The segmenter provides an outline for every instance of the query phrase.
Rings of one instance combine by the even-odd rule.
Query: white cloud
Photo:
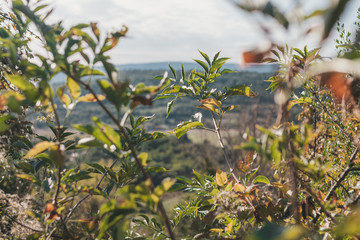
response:
[[[260,32],[257,22],[253,14],[246,14],[235,7],[230,1],[222,0],[122,0],[58,0],[50,3],[55,9],[52,20],[63,19],[66,27],[81,22],[97,21],[101,30],[106,32],[117,29],[123,24],[129,27],[128,38],[122,39],[118,46],[111,55],[115,63],[162,61],[171,61],[175,60],[186,61],[198,57],[197,48],[210,54],[221,50],[224,56],[232,57],[235,62],[239,61],[240,51],[257,45],[262,40],[263,36]],[[296,34],[297,29],[293,29],[294,34],[278,34],[275,38],[294,45],[299,40]],[[306,0],[305,11],[311,11],[315,6],[323,8],[325,1]],[[284,4],[284,1],[276,0],[284,10],[292,7],[288,4]],[[353,2],[359,4],[360,0],[354,0]]]

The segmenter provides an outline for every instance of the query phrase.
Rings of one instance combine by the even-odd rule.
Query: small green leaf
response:
[[[87,165],[91,166],[92,167],[98,171],[100,172],[98,173],[104,173],[105,171],[105,170],[100,164],[96,163],[88,163]]]
[[[182,124],[176,128],[174,129],[175,135],[176,133],[177,138],[179,138],[189,131],[190,130],[196,128],[204,128],[204,126],[201,122],[197,122],[198,121],[194,122],[186,122]]]
[[[176,70],[169,64],[168,63],[169,68],[170,68],[175,80],[177,79],[177,77]]]
[[[195,59],[194,61],[198,63],[205,71],[207,74],[209,71],[209,69],[205,62],[204,62],[200,60]]]
[[[40,178],[39,180],[36,176],[28,174],[16,174],[15,176],[20,178],[25,179],[37,184],[39,186],[41,186],[41,183]]]
[[[257,183],[261,183],[270,184],[270,182],[268,178],[264,176],[260,175],[256,177],[255,178],[252,182],[253,184]]]
[[[193,169],[193,174],[194,174],[196,179],[202,187],[203,185],[204,187],[205,181],[204,175],[203,177],[200,173],[199,173],[194,170]]]
[[[205,59],[209,66],[211,65],[211,62],[207,54],[206,54],[199,50],[199,52],[203,57]]]
[[[166,118],[168,118],[169,114],[170,114],[176,99],[176,98],[167,103],[167,113]]]

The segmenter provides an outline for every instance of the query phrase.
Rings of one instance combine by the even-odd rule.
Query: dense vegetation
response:
[[[0,45],[1,62],[0,129],[1,133],[0,228],[2,238],[13,239],[279,239],[356,239],[360,232],[357,222],[360,216],[358,182],[360,163],[358,156],[359,134],[359,30],[353,39],[339,23],[338,58],[324,60],[317,49],[302,49],[279,45],[273,40],[269,26],[261,26],[271,43],[268,49],[260,48],[243,53],[245,63],[271,62],[279,64],[279,69],[275,74],[263,75],[248,73],[236,73],[223,67],[228,59],[217,53],[211,57],[200,51],[199,69],[176,71],[169,65],[169,71],[159,76],[151,76],[151,71],[129,73],[130,80],[120,77],[108,54],[127,33],[127,27],[103,36],[96,23],[79,24],[67,29],[59,22],[50,26],[45,19],[52,13],[40,2],[32,4],[14,0],[10,12],[1,12]],[[242,10],[260,12],[286,31],[314,18],[324,18],[322,41],[328,37],[348,2],[341,0],[330,5],[326,11],[315,11],[294,21],[269,1],[265,5],[237,4]],[[265,93],[256,100],[256,93],[264,92],[263,86],[250,80],[267,77],[277,108],[276,117],[272,115],[270,95]],[[32,53],[27,43],[37,38],[43,45],[43,55]],[[35,116],[44,123],[49,130],[34,132],[32,126]],[[52,86],[51,81],[57,74],[66,74],[66,83]],[[157,119],[155,124],[148,124]]]

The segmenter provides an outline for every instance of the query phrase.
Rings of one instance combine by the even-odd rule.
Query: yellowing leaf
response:
[[[203,104],[199,106],[196,107],[198,108],[207,110],[217,113],[219,112],[218,109],[216,109],[214,105],[206,103]]]
[[[176,181],[175,179],[167,178],[165,178],[160,185],[155,188],[153,194],[151,194],[151,197],[153,201],[157,203],[159,201],[163,194],[167,192],[170,188]]]
[[[239,183],[238,183],[236,184],[235,184],[233,188],[234,190],[235,191],[241,193],[243,193],[246,189],[247,188],[243,185]]]
[[[204,99],[199,101],[204,104],[204,103],[209,104],[215,105],[216,106],[220,108],[221,108],[222,104],[221,101],[215,99],[210,98],[208,99]]]
[[[142,166],[146,166],[147,165],[148,153],[142,152],[144,153],[139,154],[138,157],[140,159]]]
[[[16,178],[17,177],[24,179],[25,179],[34,183],[35,183],[40,186],[41,185],[41,181],[36,177],[34,175],[26,174],[16,174]]]
[[[73,79],[69,77],[67,79],[67,83],[66,83],[71,95],[74,100],[78,99],[81,93],[81,89],[79,84]]]
[[[216,174],[216,182],[218,186],[224,186],[228,181],[228,179],[226,173],[222,171],[219,169],[217,169]]]
[[[223,229],[217,228],[211,228],[210,230],[211,232],[215,232],[219,233],[223,232]]]
[[[78,101],[81,102],[95,102],[97,101],[94,95],[90,93],[80,97]],[[105,99],[106,99],[106,97],[102,95],[96,95],[99,100],[102,101]]]
[[[38,143],[31,149],[28,152],[23,158],[24,159],[32,158],[33,157],[42,152],[46,150],[52,146],[53,146],[57,143],[53,142],[44,141],[39,143]]]

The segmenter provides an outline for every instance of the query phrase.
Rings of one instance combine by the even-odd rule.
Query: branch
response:
[[[146,179],[150,180],[150,184],[149,188],[152,193],[154,190],[154,185],[152,179],[150,175],[145,169],[140,160],[130,138],[129,137],[124,126],[121,125],[113,115],[102,102],[103,101],[100,101],[95,92],[90,86],[79,79],[77,78],[67,70],[65,68],[61,67],[60,67],[66,74],[78,83],[85,87],[94,97],[100,106],[106,113],[111,119],[118,128],[123,136],[136,162],[139,168],[143,175]],[[165,224],[168,231],[171,239],[176,239],[174,233],[173,233],[171,224],[164,207],[161,198],[158,203],[158,208],[161,214],[164,219]]]
[[[326,210],[324,206],[321,202],[316,196],[312,190],[311,187],[308,186],[306,182],[305,182],[300,178],[298,178],[305,187],[305,188],[307,191],[312,197],[319,206],[319,210],[321,211],[334,222],[336,222],[336,221],[332,215],[331,217],[331,214]]]
[[[227,152],[224,146],[224,145],[220,131],[220,130],[216,122],[216,120],[213,112],[211,111],[210,110],[212,117],[213,122],[215,129],[216,134],[217,132],[218,141],[219,139],[220,146],[224,154],[225,159],[226,163],[229,168],[232,175],[237,183],[239,183],[240,182],[236,175],[235,176],[234,170],[233,168]]]
[[[336,181],[334,185],[333,184],[329,191],[325,199],[326,201],[329,200],[332,195],[336,189],[336,188],[340,186],[341,183],[349,173],[351,170],[354,163],[355,162],[353,162],[358,152],[358,148],[356,148],[352,154],[349,161],[348,165],[345,169],[340,175]]]

